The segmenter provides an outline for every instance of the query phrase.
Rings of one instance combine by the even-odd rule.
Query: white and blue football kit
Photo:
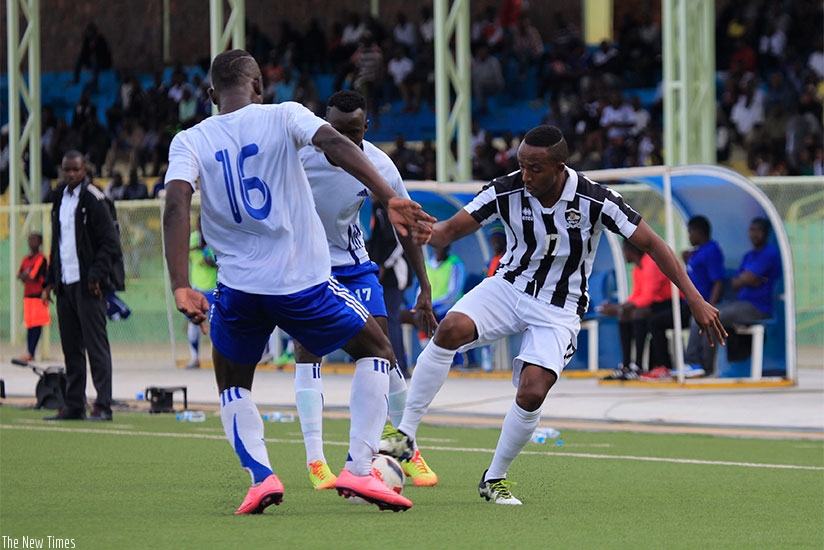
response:
[[[350,291],[374,317],[387,317],[382,285],[379,280],[379,267],[371,261],[366,250],[360,219],[360,211],[369,193],[365,185],[340,167],[332,164],[323,152],[311,146],[300,150],[299,155],[311,187],[317,211],[325,231],[331,261],[333,277]],[[306,363],[298,362],[295,367],[295,383],[296,405],[306,448],[307,463],[311,472],[313,464],[326,463],[323,447],[322,430],[323,388],[320,363]],[[369,142],[362,140],[362,151],[399,197],[410,198],[395,164],[385,153]],[[388,399],[388,413],[395,422],[399,421],[405,404],[406,383],[399,369],[395,369],[390,375]],[[297,335],[297,340],[303,344],[303,340]]]
[[[232,112],[212,117],[176,135],[171,144],[166,182],[179,179],[190,183],[195,190],[200,179],[202,230],[215,253],[218,265],[218,288],[211,316],[213,345],[229,360],[247,364],[256,364],[276,323],[300,340],[306,348],[319,355],[330,352],[328,337],[319,338],[301,329],[302,323],[314,322],[326,335],[330,331],[345,343],[365,325],[365,319],[355,300],[345,300],[349,293],[331,280],[329,249],[310,188],[297,153],[309,144],[317,131],[325,122],[300,104],[288,102],[276,105],[250,105]],[[248,302],[258,296],[283,296],[285,300],[269,300],[270,309],[248,308]],[[238,311],[246,312],[253,317],[238,318]]]
[[[213,348],[231,362],[254,366],[259,361],[270,332],[278,325],[316,355],[323,355],[353,339],[364,327],[369,314],[356,298],[332,277],[329,250],[310,187],[297,152],[308,145],[325,122],[299,103],[289,102],[276,105],[250,104],[233,111],[213,116],[176,135],[171,143],[166,181],[183,180],[201,193],[202,232],[214,251],[218,266],[218,285],[210,317]],[[346,470],[358,477],[369,476],[372,456],[377,452],[387,402],[389,362],[380,356],[358,358],[352,383],[350,444]],[[226,437],[256,486],[273,476],[264,442],[262,421],[248,389],[236,386],[223,389],[220,413]]]
[[[363,233],[360,222],[360,211],[369,192],[365,185],[340,167],[333,165],[323,152],[310,145],[299,152],[300,159],[310,184],[317,211],[325,232],[330,256],[333,276],[357,296],[373,316],[386,316],[386,312],[383,291],[378,279],[379,269],[370,259],[366,250]],[[390,158],[376,146],[364,140],[361,146],[366,156],[399,197],[410,198],[396,167]],[[335,196],[335,200],[327,199]]]

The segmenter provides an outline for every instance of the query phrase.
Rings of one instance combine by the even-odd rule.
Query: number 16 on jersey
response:
[[[244,171],[244,163],[246,159],[257,154],[259,150],[257,144],[253,143],[242,147],[236,159],[237,176],[240,183],[240,197],[247,213],[256,220],[262,220],[268,217],[271,211],[272,201],[271,192],[265,182],[256,176],[247,176]],[[234,182],[231,158],[227,149],[215,152],[215,158],[222,166],[225,186],[232,215],[235,222],[240,224],[242,219]],[[253,201],[252,194],[256,190],[262,195],[261,201]],[[255,206],[252,202],[261,202],[260,206]]]

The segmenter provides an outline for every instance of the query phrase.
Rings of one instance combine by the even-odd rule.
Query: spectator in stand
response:
[[[389,151],[389,156],[397,168],[404,180],[409,179],[415,179],[419,178],[420,171],[419,160],[415,151],[409,148],[406,143],[404,135],[399,133],[395,137],[393,149]]]
[[[403,112],[412,112],[415,108],[411,102],[410,86],[407,79],[414,68],[414,62],[405,54],[403,46],[397,44],[393,50],[392,58],[387,62],[387,72],[391,77],[391,82],[393,86],[388,87],[391,91],[385,95],[385,100],[390,101],[399,95],[403,101],[404,105]]]
[[[187,89],[191,91],[191,86],[188,81],[186,74],[183,70],[181,65],[181,67],[176,67],[171,76],[171,84],[168,90],[168,96],[174,104],[174,109],[177,109],[177,106],[183,98],[184,92]]]
[[[621,64],[621,54],[616,45],[606,40],[602,40],[597,50],[592,54],[591,63],[591,72],[594,78],[608,88],[619,88],[622,81],[621,78],[623,71]]]
[[[787,37],[784,31],[775,19],[768,18],[765,22],[766,25],[764,33],[759,37],[758,58],[759,68],[763,70],[777,69],[783,65],[786,51],[787,41]]]
[[[54,133],[51,142],[50,158],[54,159],[61,158],[69,151],[82,149],[82,138],[79,132],[75,131],[68,123],[65,118],[57,118],[55,126]]]
[[[630,129],[629,133],[632,138],[636,139],[650,126],[651,120],[651,115],[647,109],[642,104],[639,96],[636,95],[632,97],[631,104],[633,112],[633,125]]]
[[[420,20],[418,24],[418,29],[422,44],[432,44],[434,41],[434,20],[432,14],[432,8],[428,5],[423,5],[420,10]]]
[[[86,27],[83,33],[81,49],[74,68],[74,83],[78,84],[80,80],[80,75],[81,69],[86,68],[92,69],[93,77],[91,83],[93,87],[97,87],[98,75],[101,70],[109,70],[112,66],[112,58],[109,46],[105,38],[100,32],[94,23],[90,22]]]
[[[136,167],[129,170],[129,180],[125,188],[124,186],[122,200],[139,200],[148,198],[148,189],[145,183],[139,179]]]
[[[748,148],[752,143],[755,136],[755,131],[756,126],[762,123],[764,119],[763,92],[758,88],[755,78],[746,78],[742,84],[744,89],[733,107],[730,115],[730,119],[736,131],[737,142],[742,145]]]
[[[318,89],[310,73],[302,70],[299,74],[293,93],[293,101],[300,103],[306,107],[312,112],[317,114],[320,108],[320,103]]]
[[[98,118],[97,109],[93,108],[87,121],[82,127],[81,132],[82,149],[90,163],[93,165],[95,174],[102,175],[104,168],[107,154],[111,144],[111,139],[109,134]]]
[[[497,54],[503,51],[505,45],[504,32],[497,15],[497,11],[494,6],[490,5],[485,8],[483,16],[471,26],[471,37],[473,49],[479,50],[482,46],[486,46],[489,52]]]
[[[130,71],[124,70],[121,74],[121,81],[118,88],[113,105],[106,110],[105,114],[109,132],[114,136],[120,129],[122,124],[125,119],[131,119],[140,120],[144,115],[144,102],[147,98],[145,96],[141,86],[139,80],[134,77]]]
[[[293,68],[289,65],[285,65],[283,68],[282,78],[278,81],[275,84],[273,103],[281,103],[289,101],[294,101],[294,95],[296,84],[293,78]]]
[[[309,26],[301,41],[302,61],[301,70],[310,74],[330,70],[327,66],[326,54],[328,46],[326,36],[318,18],[314,16],[310,22]]]
[[[705,301],[717,307],[723,295],[725,278],[724,255],[717,242],[711,239],[711,225],[706,217],[698,215],[689,219],[687,227],[691,248],[681,253],[690,279]],[[658,367],[673,369],[666,334],[666,330],[674,328],[674,319],[672,306],[653,313],[647,321],[651,337],[650,346],[650,357],[659,357],[663,362]],[[689,328],[690,313],[687,303],[682,298],[680,308],[682,328]],[[692,378],[701,373],[686,369],[684,374],[688,378]],[[663,373],[659,371],[658,376],[666,378]],[[670,369],[671,376],[678,375]],[[655,374],[653,368],[650,374]]]
[[[183,90],[180,102],[178,104],[178,117],[181,123],[181,127],[185,129],[193,125],[197,122],[197,113],[198,101],[190,87]]]
[[[807,68],[808,68],[816,75],[819,80],[824,80],[824,39],[819,35],[816,39],[815,48],[809,55],[806,61]]]
[[[503,175],[518,170],[517,153],[520,144],[520,140],[515,137],[511,131],[506,131],[501,138],[505,146],[496,152],[495,162],[498,168],[496,176]]]
[[[411,111],[416,112],[420,109],[423,101],[425,101],[430,105],[430,110],[434,111],[435,81],[435,67],[434,44],[431,42],[423,44],[420,52],[414,62],[414,66],[412,71],[408,76],[406,82],[410,90],[411,102]]]
[[[731,287],[738,293],[735,301],[722,303],[718,309],[721,322],[729,335],[727,345],[729,357],[732,361],[734,356],[741,361],[749,356],[749,346],[742,345],[746,339],[736,334],[733,329],[734,325],[749,325],[772,317],[774,313],[775,286],[782,275],[781,256],[777,248],[769,243],[771,228],[767,218],[757,217],[752,220],[749,227],[749,238],[754,248],[745,254],[738,270],[730,281]],[[709,345],[697,324],[693,322],[690,327],[690,335],[685,355],[685,369],[695,377],[709,375],[714,372],[716,348]]]
[[[503,73],[500,63],[496,57],[492,56],[489,47],[485,45],[481,45],[471,63],[471,69],[472,91],[474,106],[479,114],[484,115],[489,113],[488,104],[488,97],[503,92],[505,84]]]
[[[544,46],[541,36],[537,28],[532,25],[529,18],[526,14],[520,14],[512,31],[512,43],[511,52],[516,61],[518,66],[519,78],[522,82],[526,79],[526,75],[528,68],[535,66],[539,69],[543,66]]]
[[[754,74],[757,70],[757,57],[755,52],[743,38],[735,41],[735,48],[730,58],[729,66],[729,70],[733,72],[738,72],[742,71]]]
[[[114,172],[110,181],[105,188],[104,193],[107,198],[112,201],[122,200],[125,189],[123,178],[121,172]]]
[[[499,152],[498,148],[493,144],[494,136],[490,133],[486,133],[484,142],[476,146],[475,154],[472,160],[472,170],[473,178],[480,180],[490,180],[500,175],[501,170],[496,163],[496,157]]]
[[[165,173],[160,173],[158,176],[152,189],[152,199],[161,198],[165,195]]]
[[[344,25],[342,33],[341,41],[343,45],[348,47],[352,54],[356,50],[364,32],[367,30],[366,25],[361,19],[360,15],[354,11],[350,11],[347,16],[347,23]]]
[[[425,139],[422,143],[420,154],[418,155],[421,168],[420,178],[424,180],[428,180],[432,181],[436,179],[436,152],[433,143],[431,139]]]
[[[392,30],[392,37],[395,43],[402,47],[407,57],[414,58],[417,52],[418,38],[417,30],[415,24],[408,20],[405,12],[401,10],[397,12],[396,22]]]
[[[605,380],[636,380],[643,375],[641,361],[648,331],[648,320],[651,315],[668,308],[671,298],[670,281],[651,257],[628,240],[624,240],[622,248],[626,262],[635,264],[632,273],[633,286],[631,294],[624,303],[619,304],[608,302],[603,303],[596,309],[599,313],[612,317],[618,317],[618,321],[622,358],[622,362]],[[660,364],[664,359],[650,355],[650,365]],[[660,377],[662,371],[656,371],[656,379]],[[669,378],[669,369],[665,375]]]
[[[376,43],[370,30],[362,34],[360,45],[353,55],[351,61],[355,68],[355,77],[353,83],[353,88],[363,95],[367,102],[368,113],[371,117],[371,125],[375,130],[380,127],[378,103],[378,94],[384,78],[384,59],[381,49]]]
[[[571,51],[577,46],[583,44],[580,33],[576,27],[567,20],[562,11],[555,12],[555,30],[551,42],[552,49],[562,52],[567,51]]]
[[[96,113],[96,106],[91,101],[91,97],[88,91],[83,91],[77,103],[74,108],[71,124],[72,129],[80,133],[82,133],[84,125],[87,123],[94,110]]]

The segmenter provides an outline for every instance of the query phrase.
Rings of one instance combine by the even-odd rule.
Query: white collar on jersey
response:
[[[569,202],[573,200],[577,192],[578,178],[577,172],[571,169],[567,166],[564,167],[567,174],[567,179],[559,201],[564,201]]]

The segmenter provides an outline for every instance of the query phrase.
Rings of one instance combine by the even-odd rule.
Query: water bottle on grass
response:
[[[182,411],[176,415],[176,420],[183,422],[204,422],[206,419],[206,415],[204,411]]]

